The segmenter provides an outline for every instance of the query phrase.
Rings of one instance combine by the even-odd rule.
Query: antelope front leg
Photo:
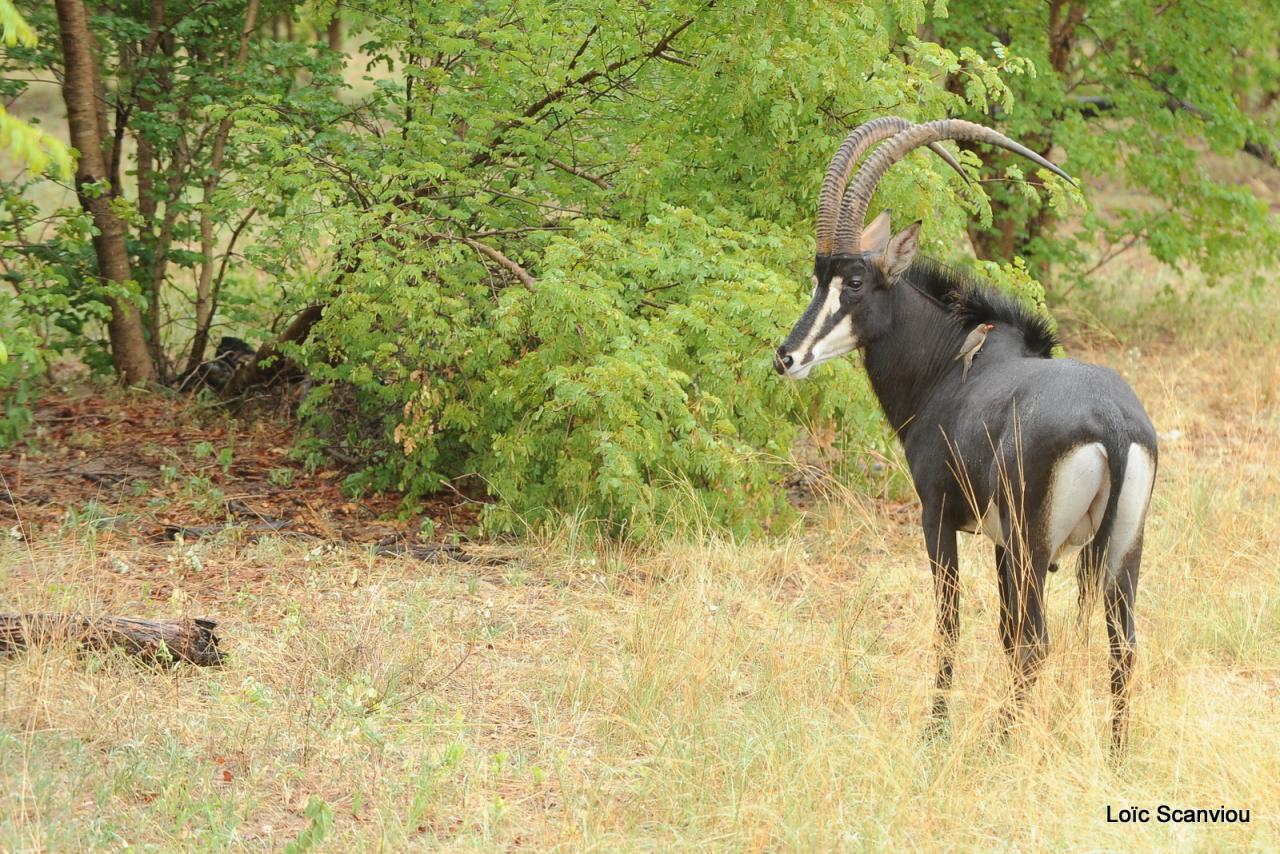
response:
[[[924,515],[925,538],[932,572],[936,604],[936,646],[938,657],[935,695],[932,708],[932,725],[935,730],[945,727],[948,719],[948,695],[953,681],[955,654],[959,632],[959,593],[957,539],[956,529],[942,519],[941,513],[926,508]]]

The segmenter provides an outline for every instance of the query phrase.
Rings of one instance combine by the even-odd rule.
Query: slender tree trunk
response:
[[[214,227],[212,215],[212,204],[220,179],[226,144],[233,121],[232,115],[227,115],[220,124],[214,139],[208,175],[204,180],[199,228],[200,232],[201,265],[196,291],[196,326],[186,369],[191,372],[203,361],[214,311],[211,295],[214,267]],[[240,75],[247,59],[250,38],[255,30],[260,4],[259,0],[249,0],[234,66],[234,74]]]
[[[1080,26],[1084,19],[1086,8],[1085,0],[1055,0],[1051,5],[1048,33],[1050,41],[1050,62],[1056,76],[1062,81],[1067,79],[1079,38]],[[1032,240],[1050,231],[1056,225],[1057,217],[1055,211],[1042,201],[1026,226],[1023,238],[1020,242],[1023,253]],[[1052,272],[1048,258],[1042,256],[1035,271],[1036,277],[1047,286],[1051,281]],[[1035,146],[1043,156],[1049,157],[1053,142],[1053,130],[1047,130],[1042,145]],[[1054,125],[1061,114],[1054,116]]]
[[[109,193],[90,197],[84,187],[109,177],[103,147],[108,138],[101,90],[88,22],[88,15],[83,0],[55,0],[65,69],[62,91],[67,110],[72,145],[80,152],[76,175],[77,194],[83,207],[90,215],[98,232],[93,240],[100,275],[109,282],[126,289],[132,277],[125,239],[125,225],[111,208]],[[108,329],[114,363],[118,374],[128,384],[146,382],[155,378],[155,367],[148,351],[141,318],[137,309],[128,299],[108,294],[105,299],[111,313]]]
[[[180,211],[178,204],[183,193],[184,175],[188,167],[185,145],[180,141],[172,153],[167,170],[165,207],[154,243],[154,252],[148,272],[148,292],[154,296],[157,320],[155,324],[156,334],[160,334],[163,305],[161,295],[166,279],[168,259],[175,226]]]
[[[155,267],[158,257],[157,239],[154,229],[158,210],[156,190],[156,159],[153,145],[141,136],[137,141],[136,161],[137,165],[138,203],[141,235],[150,249],[149,256],[143,265],[148,275],[139,274],[139,281],[148,304],[146,328],[151,356],[157,367],[160,380],[165,381],[165,373],[160,344],[160,291],[149,274]],[[148,108],[146,103],[139,101],[139,109],[145,112]]]
[[[153,275],[157,265],[162,262],[163,251],[158,244],[155,223],[158,211],[157,174],[157,156],[154,146],[146,135],[134,133],[137,143],[136,158],[140,230],[150,250],[146,273],[138,276],[148,303],[147,321],[148,345],[161,382],[167,381],[168,366],[161,340],[161,287],[163,276],[158,280]],[[150,63],[158,53],[163,34],[165,15],[165,0],[152,0],[150,14],[148,35],[142,46],[141,55],[143,62]],[[138,113],[144,115],[150,114],[154,106],[146,87],[142,87],[137,102]],[[165,71],[148,69],[147,73],[155,75],[161,88],[167,84],[168,75]]]
[[[337,51],[341,50],[342,46],[341,18],[340,13],[340,4],[336,4],[333,15],[328,25],[327,34],[328,45],[331,50]]]

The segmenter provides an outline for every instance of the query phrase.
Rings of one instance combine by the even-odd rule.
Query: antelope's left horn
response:
[[[890,167],[912,149],[922,145],[934,145],[943,140],[957,140],[987,143],[1013,152],[1062,177],[1073,185],[1078,185],[1069,174],[1039,154],[992,129],[959,119],[947,119],[908,127],[900,131],[877,149],[864,163],[850,186],[840,206],[833,249],[836,254],[853,254],[859,251],[862,229],[868,207],[876,186]]]
[[[816,254],[820,256],[831,254],[834,248],[840,209],[840,203],[853,168],[869,148],[885,139],[918,126],[900,117],[883,117],[865,123],[848,134],[831,161],[820,192],[817,228]],[[967,181],[968,179],[959,163],[951,153],[937,143],[927,143],[931,149]]]

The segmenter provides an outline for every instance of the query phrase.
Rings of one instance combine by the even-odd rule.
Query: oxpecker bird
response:
[[[974,357],[983,346],[989,332],[995,327],[993,323],[981,324],[971,331],[964,341],[960,350],[954,360],[963,359],[962,382],[966,379]]]

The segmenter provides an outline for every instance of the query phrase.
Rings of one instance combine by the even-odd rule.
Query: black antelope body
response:
[[[958,631],[957,531],[983,532],[994,542],[1001,601],[1000,635],[1014,671],[1013,712],[1020,706],[1048,647],[1043,596],[1046,574],[1069,552],[1078,548],[1082,608],[1102,589],[1110,648],[1113,746],[1121,746],[1126,731],[1126,698],[1135,645],[1134,611],[1145,520],[1157,465],[1156,435],[1144,409],[1124,380],[1110,369],[1050,356],[1056,340],[1046,325],[1007,296],[934,263],[915,259],[920,221],[892,237],[887,211],[863,229],[867,207],[877,182],[893,163],[917,146],[948,140],[972,140],[1009,149],[1071,180],[1050,162],[990,129],[956,119],[914,125],[898,118],[872,120],[850,134],[833,159],[820,195],[813,299],[774,359],[779,373],[801,379],[817,364],[859,349],[876,396],[902,443],[922,509],[922,522],[936,593],[939,656],[934,720],[945,721]],[[958,355],[975,327],[992,324],[964,379]],[[851,169],[869,147],[888,139],[868,158],[845,194]]]

